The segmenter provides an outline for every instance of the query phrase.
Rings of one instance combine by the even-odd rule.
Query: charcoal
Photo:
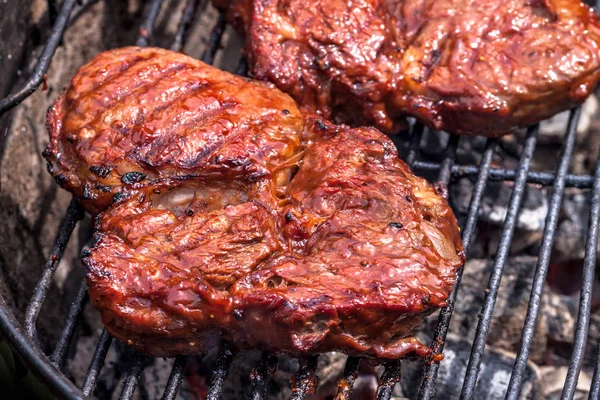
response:
[[[497,299],[494,314],[488,337],[488,343],[499,349],[514,352],[518,349],[527,308],[535,267],[536,257],[514,257],[507,260]],[[470,340],[474,338],[479,313],[484,300],[486,286],[493,264],[492,260],[471,260],[466,263],[453,318],[451,323],[450,332]],[[534,337],[530,358],[535,361],[542,361],[547,347],[545,318],[540,318]]]
[[[585,240],[587,233],[590,209],[590,192],[568,191],[563,198],[561,213],[561,219],[557,227],[555,243],[553,249],[553,262],[561,262],[569,260],[583,260],[585,253]]]
[[[479,211],[479,218],[475,238],[472,243],[471,257],[492,257],[496,253],[501,232],[500,228],[504,223],[513,187],[512,182],[488,182]],[[527,185],[523,197],[523,204],[518,216],[517,223],[510,251],[511,254],[518,254],[540,242],[545,224],[545,219],[549,209],[547,190],[539,188],[533,185]],[[467,215],[472,193],[473,183],[468,179],[462,179],[449,187],[451,204],[463,227]]]
[[[557,400],[561,399],[563,387],[567,374],[568,367],[564,367],[545,366],[540,368],[542,376],[544,400]],[[591,378],[587,371],[581,371],[576,387],[576,391],[573,400],[581,400],[588,399],[589,393],[589,389],[591,385]]]
[[[435,399],[458,399],[462,388],[462,379],[457,378],[465,375],[471,349],[471,342],[451,333],[447,338],[445,343],[444,359],[441,363],[438,375]],[[473,398],[477,399],[496,400],[504,399],[515,358],[515,354],[488,347],[483,357],[478,382],[476,386]],[[534,363],[528,362],[524,373],[522,390],[519,399],[536,400],[543,399],[541,387],[541,372]],[[411,399],[416,398],[418,387],[414,383],[419,381],[420,368],[417,363],[404,363],[402,370],[403,376],[401,382],[401,387],[405,396]]]
[[[509,257],[505,265],[487,341],[487,344],[498,350],[517,352],[520,344],[522,331],[528,307],[537,258],[529,256]],[[542,296],[538,320],[530,351],[529,359],[541,365],[550,363],[558,365],[567,365],[573,350],[572,344],[578,312],[579,300],[579,291],[572,294],[557,293],[550,285],[546,284]],[[494,261],[475,259],[466,263],[463,278],[460,287],[450,328],[450,332],[472,342],[474,337],[479,315],[485,296],[485,289]],[[591,318],[589,338],[585,353],[584,366],[591,367],[595,361],[596,346],[600,338],[600,315],[595,312]],[[430,319],[427,327],[423,328],[423,332],[433,332],[435,320]]]
[[[538,135],[538,142],[541,144],[559,144],[563,141],[565,133],[565,128],[567,125],[569,117],[569,111],[565,111],[554,116],[540,123]],[[592,120],[593,120],[599,106],[597,97],[593,94],[583,103],[580,117],[577,129],[577,138],[576,140],[579,144],[585,140],[590,130]]]
[[[505,266],[487,342],[496,348],[512,352],[516,352],[520,343],[522,330],[528,306],[536,261],[534,256],[510,257]],[[470,340],[474,338],[479,313],[485,297],[485,289],[493,264],[492,260],[469,260],[466,265],[451,325],[450,332]],[[561,341],[573,329],[574,313],[569,298],[552,292],[547,287],[543,294],[541,312],[531,348],[530,358],[536,362],[543,362],[548,348],[548,339]]]
[[[545,218],[548,211],[548,200],[547,191],[534,185],[527,185],[524,192],[522,207],[517,222],[517,229],[533,232],[543,230],[545,223]],[[479,219],[484,222],[497,226],[501,226],[504,222],[513,188],[512,182],[488,182],[483,196],[479,213]],[[473,184],[467,179],[462,179],[455,184],[450,186],[450,200],[453,207],[457,214],[466,216],[471,199],[472,189]]]
[[[531,232],[539,231],[543,230],[545,220],[548,210],[548,201],[546,192],[532,185],[528,185],[525,190],[523,198],[522,205],[517,221],[517,228]],[[490,182],[487,186],[482,202],[480,214],[481,220],[499,226],[503,225],[513,188],[512,183],[500,182]]]

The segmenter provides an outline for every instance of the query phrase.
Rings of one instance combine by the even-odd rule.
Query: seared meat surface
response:
[[[50,141],[45,153],[50,171],[60,185],[77,196],[89,212],[95,214],[107,208],[115,195],[160,179],[227,175],[243,177],[250,180],[274,173],[286,175],[279,166],[301,150],[302,118],[293,100],[266,84],[253,83],[214,68],[205,68],[201,62],[174,52],[155,48],[138,48],[130,47],[103,53],[81,69],[73,79],[70,87],[48,112],[47,125],[50,135]]]
[[[597,17],[587,5],[576,0],[328,0],[213,0],[216,6],[228,11],[228,17],[247,37],[247,56],[251,72],[255,78],[273,81],[280,89],[291,94],[304,109],[344,123],[376,126],[388,134],[402,127],[402,116],[413,115],[430,127],[459,134],[497,136],[509,133],[517,127],[531,125],[582,102],[596,86],[600,77],[600,27]]]
[[[456,272],[464,258],[456,220],[446,201],[424,180],[415,176],[399,158],[393,143],[378,130],[335,125],[317,116],[299,113],[288,96],[269,86],[235,77],[198,62],[187,73],[204,77],[206,87],[219,87],[196,96],[197,109],[177,102],[154,113],[158,119],[172,107],[185,111],[184,117],[196,122],[175,137],[172,125],[155,126],[153,139],[144,143],[151,149],[175,138],[179,149],[191,148],[207,160],[186,168],[177,164],[181,152],[172,152],[166,167],[151,166],[131,154],[137,154],[134,146],[121,163],[109,152],[97,153],[92,165],[112,165],[122,175],[132,166],[152,176],[136,184],[123,184],[117,178],[114,188],[124,193],[115,204],[107,206],[99,199],[87,199],[91,209],[103,209],[97,220],[94,245],[84,255],[91,301],[101,312],[106,329],[117,338],[146,353],[158,356],[201,353],[221,339],[229,340],[241,349],[255,348],[298,356],[335,350],[363,356],[395,359],[413,353],[426,357],[431,351],[412,336],[413,329],[429,314],[443,306],[453,286]],[[125,62],[142,52],[156,53],[154,62],[162,65],[162,55],[173,61],[192,63],[186,56],[165,51],[131,48],[101,54],[81,70],[84,74],[119,54]],[[63,168],[84,181],[89,180],[87,153],[55,154],[51,151],[51,160],[68,160]],[[108,107],[97,112],[112,115],[122,142],[132,142],[137,135],[136,120],[122,119]],[[225,140],[215,147],[203,138],[216,129]],[[209,114],[202,106],[218,95]],[[137,114],[146,105],[134,103],[130,112]],[[79,73],[68,93],[78,92]],[[234,115],[228,99],[243,110]],[[248,101],[238,105],[241,93],[248,96]],[[79,196],[78,186],[67,187]],[[62,147],[72,143],[59,139]]]

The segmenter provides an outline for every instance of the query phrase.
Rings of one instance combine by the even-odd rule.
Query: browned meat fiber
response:
[[[200,354],[223,338],[241,349],[255,348],[298,356],[335,350],[357,355],[395,359],[410,354],[426,356],[432,351],[412,337],[412,330],[428,315],[445,304],[464,258],[456,220],[446,201],[424,180],[415,176],[400,159],[391,141],[377,130],[334,125],[317,116],[300,113],[291,98],[269,85],[237,77],[180,54],[160,49],[126,48],[102,53],[79,71],[69,88],[49,113],[50,144],[46,153],[53,173],[93,213],[100,211],[94,246],[83,254],[92,302],[101,312],[106,329],[117,338],[146,353],[157,356]]]
[[[403,116],[414,116],[430,127],[458,134],[496,136],[511,133],[515,128],[531,125],[581,103],[595,88],[600,78],[600,27],[597,17],[588,6],[576,0],[255,0],[213,0],[216,6],[227,11],[229,20],[247,36],[247,58],[254,78],[273,81],[280,89],[290,94],[306,110],[340,122],[356,125],[374,125],[388,134],[396,132],[403,126]]]

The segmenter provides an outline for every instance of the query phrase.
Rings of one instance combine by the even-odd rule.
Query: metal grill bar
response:
[[[383,374],[380,380],[379,385],[377,392],[377,400],[389,400],[392,395],[394,386],[400,381],[401,377],[401,361],[393,361],[387,363]]]
[[[154,25],[160,11],[161,5],[162,7],[163,0],[152,0],[148,13],[142,24],[139,29],[139,35],[135,45],[142,47],[148,46],[150,39],[153,34]]]
[[[222,11],[218,17],[217,21],[211,32],[208,47],[205,51],[202,57],[202,61],[207,64],[211,64],[214,62],[214,58],[220,46],[222,37],[225,29],[226,23],[225,19],[225,15]]]
[[[67,29],[86,11],[88,7],[100,0],[77,0],[77,4],[71,14],[67,25]]]
[[[289,400],[302,400],[308,395],[314,394],[318,385],[316,373],[316,370],[318,362],[318,355],[314,355],[299,360],[300,363],[298,371],[292,376],[291,382],[292,394]]]
[[[593,177],[588,175],[577,175],[567,174],[565,177],[565,186],[585,189],[593,187]],[[545,186],[552,186],[555,181],[555,177],[553,173],[547,172],[542,172],[530,171],[527,175],[527,183],[537,184]],[[456,165],[452,167],[452,178],[456,179],[474,177],[478,175],[480,171],[478,167],[474,165]],[[489,179],[492,181],[515,181],[517,177],[517,171],[497,168],[491,168],[489,172]],[[414,172],[426,172],[439,170],[442,167],[437,163],[421,161],[415,161],[413,165]]]
[[[520,162],[517,176],[502,230],[496,256],[486,292],[484,303],[476,331],[475,338],[469,361],[461,395],[461,400],[472,399],[479,372],[479,369],[485,348],[485,344],[505,263],[507,258],[524,192],[526,185],[526,178],[532,159],[537,139],[538,127],[529,128]]]
[[[105,361],[106,356],[112,343],[112,338],[105,329],[103,330],[96,348],[94,354],[83,383],[82,390],[84,396],[89,397],[92,395],[96,385],[97,380]]]
[[[591,386],[589,398],[591,400],[595,400],[600,399],[600,342],[597,348],[597,355],[595,367],[592,381]]]
[[[592,302],[594,278],[596,263],[596,255],[598,243],[598,233],[600,213],[600,153],[596,163],[590,215],[585,251],[583,273],[578,316],[575,330],[573,351],[571,356],[566,379],[561,398],[561,400],[572,399],[574,396],[578,378],[582,366],[589,326]]]
[[[475,229],[478,218],[478,212],[488,179],[493,155],[497,146],[497,139],[488,139],[486,145],[483,156],[480,163],[480,173],[474,186],[469,206],[467,219],[462,234],[463,243],[465,255],[468,255],[468,253]],[[454,306],[457,296],[464,269],[464,264],[457,272],[455,288],[451,293],[447,301],[447,305],[441,310],[433,340],[431,345],[433,354],[437,354],[442,353],[451,318],[454,310]],[[435,384],[439,367],[439,363],[431,362],[426,362],[423,367],[421,384],[418,395],[418,399],[431,399],[435,394]]]
[[[41,308],[46,296],[48,290],[52,282],[53,277],[61,259],[70,237],[78,221],[83,218],[83,211],[77,200],[72,199],[59,228],[54,247],[44,267],[41,279],[36,286],[29,304],[26,310],[25,319],[25,330],[28,336],[37,342],[37,335],[36,322]]]
[[[181,384],[184,377],[185,371],[188,361],[188,356],[180,356],[175,359],[162,399],[163,400],[172,400],[176,398],[179,387]]]
[[[277,367],[278,358],[265,352],[264,351],[256,368],[251,372],[252,386],[250,397],[251,400],[260,400],[265,398],[266,394],[268,376],[274,373]]]
[[[40,85],[43,81],[45,75],[49,68],[53,56],[58,46],[67,27],[67,23],[70,15],[77,0],[65,0],[59,14],[53,27],[52,32],[43,50],[32,75],[24,85],[17,91],[0,101],[0,117],[6,112],[17,105],[34,92]]]
[[[358,376],[358,370],[361,358],[356,357],[348,357],[345,366],[343,374],[341,378],[337,383],[338,391],[336,396],[334,400],[348,400],[352,390],[354,382]]]
[[[457,149],[460,137],[455,135],[451,135],[445,151],[445,155],[443,160],[440,165],[440,169],[438,175],[438,182],[446,185],[450,182],[452,167],[454,163]]]
[[[440,164],[437,185],[443,185],[442,191],[446,191],[445,187],[449,182],[451,175],[452,166],[453,166],[460,137],[455,135],[451,135],[444,152],[444,158]],[[390,400],[395,384],[400,381],[401,375],[401,363],[399,360],[387,364],[386,369],[382,377],[378,391],[377,400]]]
[[[218,400],[220,397],[223,389],[223,385],[228,373],[231,362],[233,358],[233,353],[229,345],[225,344],[221,348],[217,357],[217,365],[212,374],[206,400]]]
[[[125,379],[123,386],[122,391],[119,398],[121,400],[128,400],[132,399],[138,384],[140,378],[142,373],[146,366],[150,361],[150,357],[147,356],[140,353],[136,352],[134,356],[132,364]]]
[[[187,0],[181,19],[179,23],[175,38],[171,46],[171,50],[176,51],[181,51],[186,37],[187,31],[194,18],[195,12],[199,4],[200,0]]]
[[[66,324],[60,335],[54,350],[50,357],[49,356],[50,361],[60,369],[64,366],[64,364],[68,348],[88,298],[88,291],[87,293],[88,286],[86,281],[84,278],[80,286],[70,309]]]
[[[36,366],[36,372],[39,378],[49,387],[53,387],[56,392],[60,393],[63,398],[68,399],[78,399],[78,388],[70,381],[53,365],[47,362],[43,362],[46,358],[35,342],[30,338],[22,334],[21,330],[21,326],[14,316],[11,312],[3,297],[0,295],[0,326],[3,328],[2,333],[3,338],[7,340],[11,346],[27,364]]]
[[[559,216],[565,187],[565,180],[575,143],[576,130],[580,114],[580,108],[571,111],[567,129],[567,133],[559,159],[559,164],[556,171],[556,178],[551,197],[549,211],[546,218],[545,225],[540,251],[536,265],[536,271],[534,276],[528,308],[523,329],[519,351],[514,365],[506,396],[506,400],[516,400],[520,394],[523,376],[527,363],[530,348],[536,328],[543,290],[547,274]]]
[[[419,149],[420,142],[425,129],[424,125],[419,122],[415,122],[414,126],[413,124],[411,135],[410,134],[409,152],[405,160],[408,165],[412,168],[415,163],[417,154]]]

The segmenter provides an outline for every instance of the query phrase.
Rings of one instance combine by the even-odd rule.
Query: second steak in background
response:
[[[531,125],[581,103],[595,88],[600,78],[600,25],[597,17],[589,7],[578,0],[522,1],[518,0],[317,0],[212,0],[218,7],[228,12],[228,17],[246,36],[250,71],[256,79],[269,80],[288,93],[305,109],[336,121],[356,125],[374,125],[388,134],[401,130],[403,116],[414,116],[432,128],[465,135],[501,136],[521,127]]]

